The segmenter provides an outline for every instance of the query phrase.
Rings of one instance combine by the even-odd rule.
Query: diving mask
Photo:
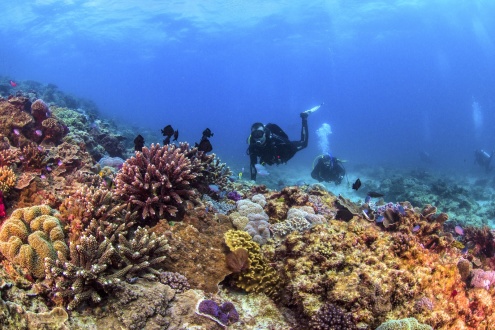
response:
[[[255,144],[259,145],[263,145],[266,141],[266,135],[264,129],[261,127],[256,130],[254,130],[251,134],[252,139],[254,140]]]

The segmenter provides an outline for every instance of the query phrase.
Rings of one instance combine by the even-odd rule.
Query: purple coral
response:
[[[186,291],[191,288],[186,277],[179,273],[173,272],[162,272],[159,276],[160,282],[169,286],[173,289],[178,293],[181,293]]]
[[[227,194],[227,198],[234,201],[238,201],[242,199],[242,197],[239,192],[235,191],[232,191]]]
[[[310,329],[326,330],[337,329],[348,329],[350,330],[357,329],[355,322],[351,314],[347,314],[343,312],[340,308],[331,303],[325,303],[319,310],[310,320]]]
[[[221,325],[226,327],[231,324],[235,323],[239,321],[239,315],[234,306],[231,302],[225,302],[220,306],[215,302],[211,300],[206,299],[201,301],[200,301],[197,307],[197,312],[198,314],[209,318],[215,321]]]

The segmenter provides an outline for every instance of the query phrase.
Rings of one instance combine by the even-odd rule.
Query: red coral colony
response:
[[[121,133],[113,122],[100,120],[95,106],[72,97],[72,106],[44,101],[36,95],[53,95],[55,87],[38,84],[36,92],[22,93],[24,82],[16,82],[16,94],[0,100],[0,316],[0,323],[4,329],[76,329],[99,328],[152,329],[396,329],[490,329],[495,327],[495,235],[489,228],[462,224],[454,217],[424,200],[405,201],[399,190],[409,178],[392,178],[381,183],[365,182],[378,191],[396,191],[395,200],[376,201],[370,197],[355,202],[330,192],[320,184],[279,186],[279,179],[264,179],[265,186],[233,174],[218,157],[183,142],[144,145],[144,137],[135,152],[132,142],[139,132]]]

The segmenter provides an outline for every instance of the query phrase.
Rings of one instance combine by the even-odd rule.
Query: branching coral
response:
[[[6,149],[0,150],[0,166],[9,166],[15,163],[19,162],[20,151],[17,149],[9,148],[11,149]]]
[[[57,260],[50,258],[45,263],[47,275],[52,281],[58,297],[62,298],[63,302],[68,304],[69,309],[74,309],[83,302],[90,301],[97,304],[101,299],[101,294],[110,292],[119,286],[120,282],[135,276],[155,278],[161,271],[161,264],[164,260],[168,249],[167,239],[163,236],[148,232],[145,228],[139,227],[135,230],[129,230],[133,226],[137,217],[136,213],[130,211],[129,207],[124,204],[117,204],[110,191],[104,190],[96,190],[86,201],[87,205],[91,205],[94,209],[87,212],[85,216],[92,219],[79,240],[70,242],[70,258]]]
[[[63,230],[54,210],[45,205],[15,210],[2,227],[0,234],[0,252],[11,262],[25,268],[28,274],[38,278],[45,278],[44,265],[44,259],[49,258],[56,259],[57,255],[64,256],[68,253],[68,249],[65,243]]]
[[[9,167],[5,166],[1,166],[0,169],[0,191],[6,194],[11,188],[15,186],[17,178],[13,170]]]
[[[194,196],[195,192],[191,186],[191,182],[201,175],[201,166],[198,159],[191,161],[180,147],[169,144],[165,146],[153,145],[149,148],[144,147],[142,152],[136,152],[135,156],[128,159],[123,165],[115,179],[116,193],[133,205],[133,209],[139,212],[143,219],[149,218],[157,220],[165,215],[175,216],[182,202]]]

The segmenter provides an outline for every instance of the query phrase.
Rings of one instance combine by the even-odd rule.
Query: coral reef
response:
[[[239,316],[236,310],[234,305],[230,302],[225,302],[221,305],[219,305],[214,301],[205,299],[198,302],[196,312],[198,314],[209,318],[213,320],[223,326],[226,327],[230,325],[239,321]]]
[[[0,191],[4,194],[6,194],[10,189],[14,187],[16,183],[17,177],[13,170],[9,167],[5,166],[1,166],[0,169]]]
[[[279,279],[277,273],[269,264],[262,253],[259,245],[253,241],[250,235],[243,231],[230,230],[224,234],[225,242],[231,251],[235,251],[242,248],[248,251],[249,257],[249,268],[239,273],[233,274],[234,282],[236,286],[248,292],[262,292],[270,296],[274,297],[278,294],[277,290],[279,283]]]
[[[64,233],[60,223],[59,219],[55,217],[56,211],[45,205],[15,210],[3,225],[0,231],[0,251],[9,261],[22,267],[26,270],[26,274],[31,275],[36,278],[45,278],[44,263],[45,258],[57,259],[57,254],[62,257],[67,255],[68,249],[64,239]]]
[[[185,154],[182,149],[171,144],[161,147],[157,144],[150,147],[143,147],[142,152],[136,152],[135,156],[126,160],[115,179],[116,193],[122,197],[125,201],[133,205],[133,209],[139,212],[143,219],[151,218],[157,220],[166,215],[175,216],[183,201],[192,198],[196,193],[191,186],[191,181],[202,174],[198,171],[194,171],[194,167],[200,167],[199,163],[194,165]]]
[[[430,330],[434,329],[431,326],[419,323],[415,318],[404,318],[406,319],[395,320],[391,320],[384,323],[379,326],[376,330]]]
[[[353,330],[358,330],[353,319],[352,315],[343,313],[342,310],[331,303],[325,303],[311,319],[309,324],[311,329],[320,330],[344,329]]]

